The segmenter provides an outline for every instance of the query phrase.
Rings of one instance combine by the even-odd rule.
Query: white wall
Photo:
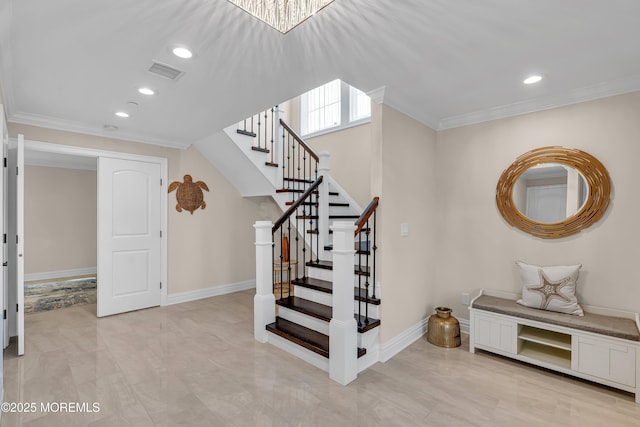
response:
[[[640,155],[640,92],[623,95],[440,132],[437,139],[438,209],[438,246],[434,304],[451,306],[458,317],[468,318],[466,307],[460,305],[460,292],[475,292],[481,287],[519,292],[520,285],[514,263],[518,259],[535,264],[564,264],[583,263],[577,287],[579,302],[640,312],[640,287],[635,272],[638,261],[638,213],[640,209],[640,168],[637,163]],[[561,239],[547,240],[532,237],[509,226],[500,216],[494,201],[497,182],[501,173],[520,155],[534,148],[555,145],[584,150],[599,159],[609,171],[613,187],[612,202],[607,213],[597,224],[577,235]]]
[[[97,222],[97,210],[96,171],[91,171],[35,166],[25,166],[25,274],[89,268],[96,268]]]
[[[372,110],[372,161],[371,180],[372,196],[380,195],[380,202],[378,220],[378,269],[382,292],[381,315],[382,319],[380,335],[383,344],[427,317],[436,305],[435,289],[439,283],[434,282],[438,251],[436,239],[438,205],[436,199],[436,132],[412,119],[387,106],[374,104]],[[409,235],[401,238],[400,231],[402,222],[409,224]]]

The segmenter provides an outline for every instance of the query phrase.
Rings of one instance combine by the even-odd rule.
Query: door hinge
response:
[[[7,235],[8,234],[4,233],[3,242],[5,245],[7,242]]]
[[[7,317],[7,311],[5,308],[3,311],[3,317],[6,321]]]
[[[163,234],[162,231],[163,230],[160,230],[160,235],[161,239]]]
[[[160,180],[160,186],[164,185],[163,184],[163,180],[161,178]]]
[[[16,304],[16,312],[19,312],[19,304]]]
[[[8,166],[8,162],[7,164],[8,160],[7,157],[4,157],[4,166],[5,168]]]
[[[20,243],[19,242],[19,237],[20,236],[16,235],[16,244]]]
[[[20,167],[16,166],[16,176],[19,176],[19,168]]]
[[[162,289],[162,282],[160,282],[160,289]]]

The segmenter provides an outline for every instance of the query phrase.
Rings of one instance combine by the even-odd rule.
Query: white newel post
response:
[[[256,293],[254,297],[254,336],[257,341],[264,343],[268,340],[266,325],[275,322],[275,298],[273,294],[272,283],[272,227],[273,225],[271,221],[257,221],[254,225],[256,232]]]
[[[330,378],[344,386],[357,378],[357,325],[354,315],[354,298],[353,293],[354,281],[354,238],[355,226],[353,222],[341,221],[333,224],[331,228],[333,232],[333,300],[332,304],[333,310],[333,316],[330,322],[330,339],[329,346],[330,350],[329,367]]]
[[[318,176],[323,176],[323,180],[319,187],[318,226],[320,233],[318,236],[319,242],[320,253],[318,254],[320,259],[327,259],[324,248],[329,240],[329,197],[330,157],[330,153],[326,151],[323,151],[318,154],[319,159],[318,170]]]

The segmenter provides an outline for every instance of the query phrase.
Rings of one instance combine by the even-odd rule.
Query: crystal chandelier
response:
[[[335,0],[228,0],[232,3],[284,34],[292,29],[307,19],[326,6]]]

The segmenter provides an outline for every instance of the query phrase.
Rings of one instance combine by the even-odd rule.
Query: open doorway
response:
[[[166,158],[148,156],[25,140],[20,134],[16,140],[10,140],[10,155],[15,144],[15,160],[10,156],[9,169],[16,172],[17,178],[10,183],[10,192],[17,194],[15,220],[9,222],[9,234],[16,239],[10,239],[14,254],[9,260],[9,271],[17,271],[15,279],[4,285],[10,295],[4,301],[10,336],[18,336],[18,355],[24,354],[24,275],[23,267],[29,248],[24,247],[24,212],[23,205],[25,168],[23,152],[28,155],[33,166],[33,156],[43,155],[49,161],[58,158],[69,161],[73,156],[97,166],[95,192],[97,225],[95,229],[97,237],[94,241],[95,261],[97,265],[97,316],[99,317],[166,304],[167,300],[167,193],[166,188],[168,163]],[[50,202],[63,210],[73,209],[73,205],[59,207],[65,202],[55,198]],[[60,193],[56,188],[49,190],[56,195]]]
[[[97,294],[97,158],[54,154],[28,150],[25,153],[25,265],[24,314],[46,311],[84,304],[96,304]]]

